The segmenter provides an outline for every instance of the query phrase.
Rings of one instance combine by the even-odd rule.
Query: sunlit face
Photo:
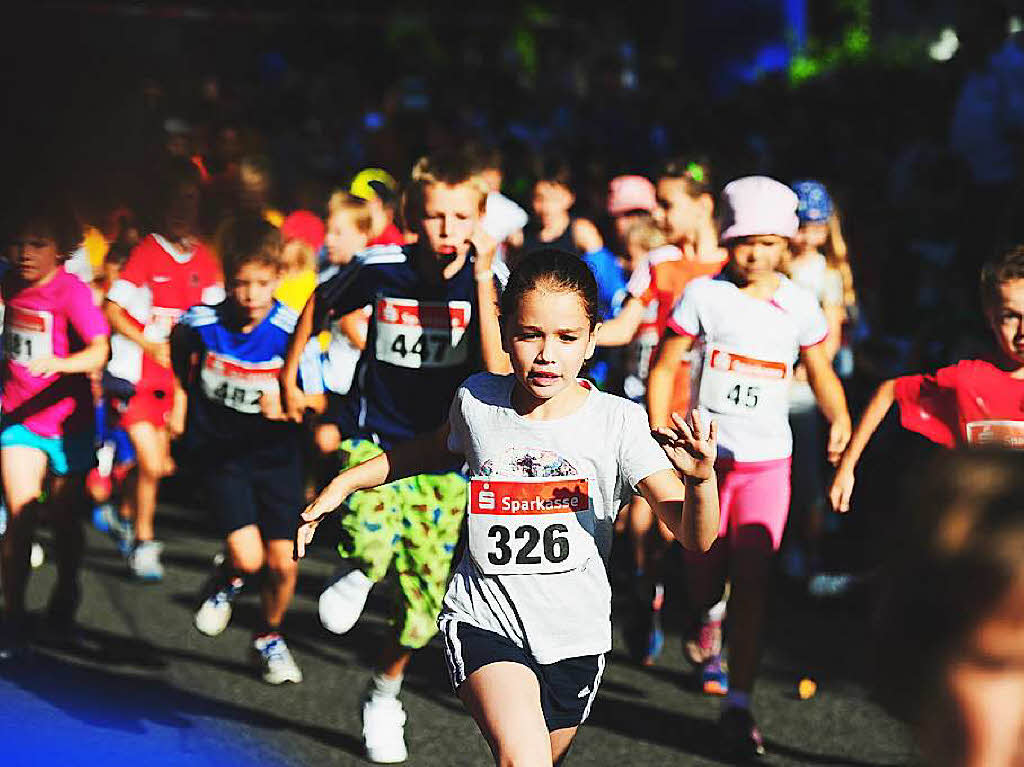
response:
[[[541,220],[545,220],[566,214],[574,203],[575,197],[571,190],[562,184],[546,181],[539,181],[534,186],[532,205],[534,212]]]
[[[1011,590],[991,614],[973,630],[946,668],[940,682],[942,687],[933,717],[927,719],[922,739],[930,764],[951,765],[1017,767],[1024,764],[1024,580]]]
[[[251,262],[242,265],[228,281],[228,287],[233,300],[240,310],[243,318],[248,321],[257,321],[263,318],[273,306],[273,296],[279,281],[279,272],[277,268],[256,262]]]
[[[1019,365],[1024,366],[1024,278],[1003,283],[998,286],[998,302],[989,311],[989,319],[1001,350],[1009,359],[1014,361]]]
[[[239,187],[240,203],[246,208],[259,211],[265,205],[269,189],[269,181],[265,174],[258,170],[243,165],[239,173]]]
[[[452,185],[435,182],[424,189],[423,216],[415,228],[421,242],[427,245],[430,251],[443,263],[466,257],[471,246],[471,240],[479,220],[481,199],[480,191],[469,182]]]
[[[826,244],[828,240],[828,226],[823,223],[808,223],[801,226],[793,240],[794,249],[798,251],[803,250],[815,250],[820,251]]]
[[[24,233],[21,237],[10,243],[9,259],[21,278],[27,282],[32,283],[38,282],[46,278],[54,272],[59,266],[59,255],[56,241],[49,237],[37,235],[30,233]]]
[[[503,328],[503,348],[510,356],[513,370],[519,385],[536,400],[549,400],[574,385],[585,361],[594,353],[596,341],[596,328],[592,329],[583,302],[577,293],[569,291],[557,291],[536,287],[523,295],[515,316],[507,319]]]
[[[729,267],[734,276],[743,284],[760,282],[770,277],[778,268],[788,249],[788,239],[777,235],[756,235],[732,240],[727,243],[730,258]]]
[[[190,183],[185,183],[180,185],[169,201],[168,209],[166,213],[165,224],[166,229],[164,233],[173,241],[179,241],[191,236],[195,233],[197,229],[199,206],[199,189],[197,185]]]
[[[332,264],[343,265],[349,263],[356,253],[366,248],[369,241],[368,233],[361,231],[355,221],[355,217],[352,212],[343,209],[337,211],[328,219],[324,242],[326,247],[328,259]]]
[[[695,241],[700,227],[710,216],[713,207],[708,196],[691,197],[687,190],[687,183],[685,179],[677,178],[663,178],[658,180],[656,187],[656,199],[658,207],[654,211],[655,220],[664,231],[670,243],[677,244]]]

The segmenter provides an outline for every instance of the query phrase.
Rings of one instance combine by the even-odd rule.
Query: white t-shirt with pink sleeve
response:
[[[97,336],[109,335],[109,327],[101,311],[94,304],[90,288],[77,277],[60,267],[52,279],[41,285],[24,283],[17,274],[11,273],[1,283],[0,291],[6,307],[3,326],[2,427],[21,424],[40,436],[55,437],[78,433],[93,428],[95,418],[92,395],[88,379],[84,374],[33,376],[27,367],[33,360],[51,357],[66,357],[81,350]]]
[[[731,458],[738,462],[758,462],[788,458],[792,452],[792,437],[788,420],[788,401],[793,369],[801,350],[822,342],[827,334],[827,322],[815,296],[780,274],[778,287],[771,299],[759,299],[743,291],[724,272],[716,277],[699,278],[690,283],[667,323],[672,332],[696,338],[701,364],[694,364],[700,379],[695,387],[701,412],[718,422],[719,458]]]

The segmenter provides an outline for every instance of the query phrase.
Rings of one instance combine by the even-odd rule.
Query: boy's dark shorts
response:
[[[282,451],[269,456],[249,455],[218,462],[216,466],[198,467],[203,473],[208,496],[208,506],[222,535],[226,536],[235,531],[251,524],[257,525],[264,540],[294,540],[300,515],[305,505],[302,459],[299,450]]]

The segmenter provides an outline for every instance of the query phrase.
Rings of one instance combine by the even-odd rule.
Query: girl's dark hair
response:
[[[545,182],[562,186],[572,191],[573,189],[573,179],[572,170],[569,164],[560,157],[547,157],[542,160],[535,179],[535,183]]]
[[[592,330],[601,320],[599,309],[598,288],[595,277],[588,265],[577,256],[555,248],[541,248],[527,254],[511,273],[500,300],[500,317],[503,324],[514,316],[524,295],[531,290],[538,288],[555,292],[571,292],[579,295]]]
[[[677,157],[665,161],[657,174],[657,178],[664,178],[681,179],[685,181],[687,194],[692,198],[698,198],[705,194],[712,194],[713,186],[710,168],[707,160],[699,157]]]
[[[31,190],[21,203],[13,206],[6,218],[5,227],[5,241],[11,241],[27,234],[50,238],[54,240],[58,254],[62,260],[69,255],[81,244],[83,237],[83,230],[76,217],[70,200],[57,187],[51,188]]]

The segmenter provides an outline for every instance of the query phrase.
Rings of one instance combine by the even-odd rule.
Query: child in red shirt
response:
[[[171,329],[182,314],[196,304],[218,304],[225,296],[219,268],[211,253],[195,238],[198,209],[199,186],[196,168],[184,160],[172,166],[162,187],[166,196],[162,212],[164,217],[159,233],[154,232],[138,244],[108,293],[105,304],[106,316],[116,334],[112,340],[112,359],[107,368],[111,375],[134,384],[134,393],[121,410],[121,424],[128,432],[138,457],[138,472],[135,487],[135,543],[129,556],[129,570],[138,579],[152,581],[163,578],[159,544],[154,539],[154,521],[159,480],[170,472],[169,430],[180,433],[184,425],[170,423],[175,390],[168,341]]]
[[[905,376],[883,382],[867,406],[836,472],[830,491],[830,499],[836,511],[847,512],[854,485],[854,470],[863,450],[894,401],[899,404],[901,425],[947,448],[985,446],[1024,449],[1024,246],[1018,246],[1007,254],[986,264],[981,273],[981,294],[983,307],[998,346],[998,354],[990,359],[964,360],[930,374]]]

